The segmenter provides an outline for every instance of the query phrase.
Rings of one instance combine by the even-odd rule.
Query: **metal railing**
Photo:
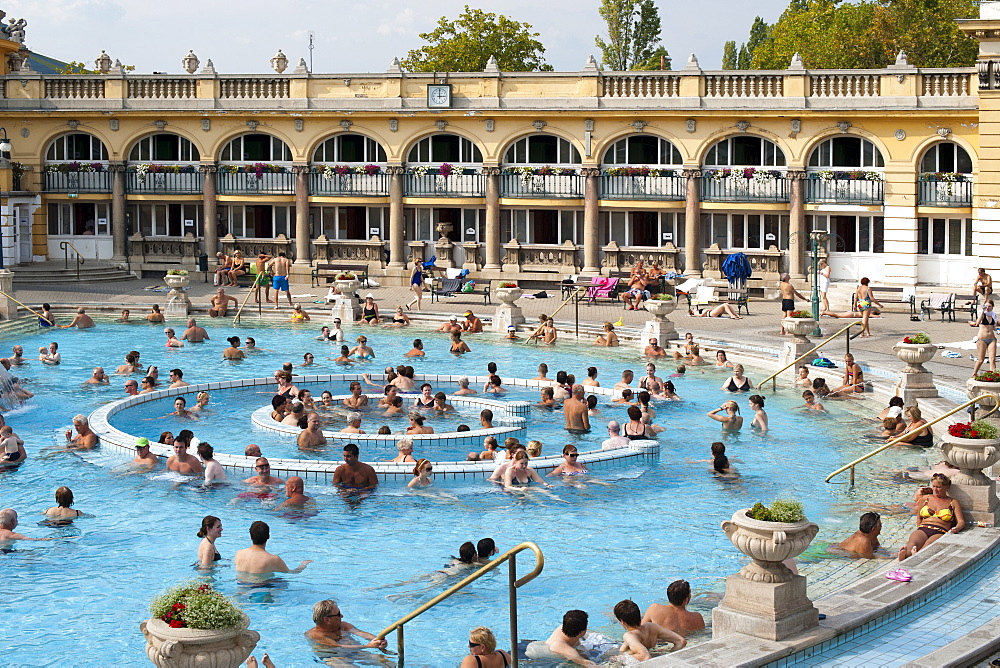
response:
[[[23,308],[36,315],[39,319],[49,323],[50,326],[55,324],[54,320],[50,320],[40,313],[39,312],[24,304],[11,295],[1,290],[0,289],[0,294],[10,299]]]
[[[485,193],[485,177],[481,174],[452,174],[445,176],[438,174],[405,174],[405,196],[412,197],[483,197]]]
[[[197,171],[171,172],[155,172],[149,171],[142,173],[130,170],[126,175],[126,192],[132,194],[199,194],[203,192],[203,174]]]
[[[76,172],[46,171],[44,175],[44,191],[49,192],[85,192],[110,193],[112,188],[112,174],[107,171]]]
[[[454,594],[505,562],[509,563],[508,591],[510,604],[510,624],[512,665],[516,666],[518,661],[517,603],[516,590],[537,577],[542,572],[544,565],[544,557],[539,547],[534,542],[526,541],[512,548],[480,568],[470,575],[425,603],[376,634],[376,638],[383,639],[395,629],[397,637],[398,666],[403,666],[405,657],[404,634],[403,628],[405,624]],[[516,554],[530,549],[536,557],[536,564],[533,570],[521,578],[516,578]]]
[[[972,181],[950,181],[933,178],[927,178],[918,182],[918,205],[927,206],[950,207],[970,207],[972,203]]]
[[[850,473],[850,485],[855,485],[855,467],[860,463],[880,453],[890,447],[903,442],[911,434],[904,434],[889,441],[883,445],[831,473],[826,477],[825,482],[829,483],[836,476],[849,469]],[[994,405],[982,417],[984,418],[995,412],[1000,404],[1000,396],[992,393],[984,393],[952,409],[931,421],[927,422],[920,430],[927,428],[974,404],[979,403],[985,398],[993,398]]]
[[[686,178],[681,176],[624,176],[601,174],[600,198],[607,200],[652,200],[685,201],[687,191]]]
[[[76,254],[76,275],[77,281],[81,281],[80,272],[80,267],[85,261],[79,250],[71,243],[67,241],[62,241],[60,244],[60,249],[64,251],[64,268],[69,268],[69,250],[71,247]]]
[[[804,181],[806,203],[865,204],[882,204],[884,200],[884,184],[881,180],[845,179],[834,178],[829,180],[812,176]]]
[[[258,297],[258,316],[262,316],[262,302],[260,302],[260,286],[256,285],[257,274],[252,274],[254,280],[252,285],[234,317],[234,324],[240,323],[240,318],[243,311],[251,296],[257,293]]]
[[[823,346],[833,340],[841,334],[845,332],[846,352],[850,353],[850,342],[851,338],[848,330],[855,326],[864,324],[861,320],[853,322],[842,328],[835,333],[807,352],[801,355],[794,360],[766,378],[758,384],[758,388],[762,387],[769,379],[772,383],[772,390],[776,389],[776,377],[786,370],[794,366],[800,361],[818,350]]]
[[[320,196],[389,196],[390,174],[359,174],[355,173],[343,174],[333,174],[328,177],[324,173],[313,172],[309,174],[310,182],[310,194]]]
[[[290,172],[262,172],[259,177],[255,172],[230,172],[220,171],[217,175],[217,188],[218,194],[231,195],[279,194],[289,195],[295,194],[296,175]]]
[[[703,176],[702,181],[702,201],[709,202],[749,202],[778,203],[789,202],[789,194],[788,179],[783,176],[764,180],[742,177],[742,169],[736,168],[731,171],[736,175],[723,178],[717,178],[713,176]]]
[[[518,198],[582,198],[584,194],[584,177],[576,174],[524,174],[509,173],[500,175],[501,197]]]

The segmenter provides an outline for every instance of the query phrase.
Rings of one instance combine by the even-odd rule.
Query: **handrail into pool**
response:
[[[861,325],[863,321],[859,320],[849,324],[832,335],[810,350],[797,358],[766,378],[757,385],[760,389],[769,379],[772,383],[772,390],[776,390],[776,377],[789,368],[792,367],[804,358],[820,349],[820,348],[834,339],[842,333],[846,332],[852,327],[856,325]],[[846,337],[847,352],[850,353],[850,337],[848,333]]]
[[[850,468],[850,485],[855,485],[855,466],[894,445],[901,443],[908,434],[904,434],[893,439],[876,449],[831,473],[826,477],[825,482],[830,483],[831,479]],[[983,398],[991,397],[995,404],[981,417],[986,417],[996,411],[1000,405],[1000,397],[992,393],[985,393],[979,396],[969,400],[927,423],[924,427],[929,427],[971,405],[981,402]]]
[[[554,320],[554,316],[571,300],[575,298],[579,293],[583,291],[583,287],[579,287],[572,292],[568,298],[553,311],[554,312],[547,317]],[[541,323],[536,329],[525,341],[526,344],[533,341],[537,344],[538,340],[537,336],[541,330],[545,325],[545,323]]]
[[[24,304],[15,298],[11,295],[1,290],[0,289],[0,294],[10,299],[22,307],[39,317],[39,319],[50,323],[51,326],[55,324],[53,320],[50,320],[30,307]]]
[[[251,286],[251,288],[248,292],[243,302],[234,317],[234,324],[240,322],[240,316],[246,305],[249,300],[250,296],[254,294],[255,290],[254,289],[255,286]],[[255,282],[258,276],[254,275],[254,280]],[[258,300],[259,310],[261,307],[260,303]],[[257,292],[259,299],[259,286]]]
[[[509,564],[508,590],[510,605],[510,624],[512,665],[518,665],[517,601],[516,590],[537,577],[542,572],[544,565],[544,557],[539,547],[534,542],[526,541],[512,548],[488,563],[470,575],[376,634],[376,638],[383,639],[395,629],[397,633],[398,666],[403,666],[405,655],[403,625],[464,588],[487,573],[493,570],[506,560]],[[536,564],[533,570],[521,578],[516,578],[516,555],[525,550],[531,550],[535,554]]]

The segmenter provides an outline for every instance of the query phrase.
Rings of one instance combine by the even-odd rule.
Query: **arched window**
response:
[[[199,152],[190,140],[174,133],[158,133],[140,139],[132,148],[129,154],[128,160],[134,162],[195,162],[201,159]]]
[[[220,156],[220,162],[291,162],[292,156],[290,149],[281,139],[263,133],[252,133],[239,136],[231,140],[223,149]]]
[[[972,173],[972,161],[967,151],[959,145],[952,142],[940,142],[929,148],[921,160],[920,169],[921,173],[936,173],[940,172],[970,174]]]
[[[386,163],[387,159],[385,150],[376,140],[357,133],[341,133],[322,142],[315,150],[313,156],[313,162],[322,163],[326,162],[345,163]]]
[[[615,142],[605,153],[602,161],[602,165],[642,165],[646,166],[663,165],[681,165],[683,161],[679,150],[671,143],[664,139],[649,135],[631,135]]]
[[[98,138],[86,133],[73,133],[57,137],[48,147],[45,158],[46,162],[70,162],[77,161],[96,162],[108,160],[108,153],[106,148]]]
[[[704,162],[705,166],[712,167],[786,167],[786,160],[782,150],[775,143],[763,138],[751,135],[742,134],[729,137],[718,142],[709,149]]]
[[[578,151],[568,140],[551,135],[543,135],[539,134],[523,137],[512,144],[507,150],[502,163],[507,165],[524,164],[555,165],[563,164],[568,165],[578,165],[583,162]]]
[[[479,148],[475,146],[471,140],[452,134],[435,134],[420,140],[411,149],[407,159],[407,163],[458,163],[477,164],[482,163],[482,155]]]
[[[884,159],[877,147],[870,141],[855,136],[839,136],[826,140],[813,150],[807,166],[814,168],[827,169],[836,168],[884,168]]]

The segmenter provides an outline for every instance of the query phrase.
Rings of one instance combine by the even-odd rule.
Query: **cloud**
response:
[[[414,26],[417,22],[416,14],[413,9],[407,8],[393,15],[389,21],[378,24],[375,29],[376,34],[384,36],[413,35],[421,31]]]

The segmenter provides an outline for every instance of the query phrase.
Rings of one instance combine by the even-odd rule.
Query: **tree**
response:
[[[738,65],[736,45],[736,41],[727,41],[724,45],[722,64],[722,70],[733,70],[738,69]]]
[[[654,71],[657,70],[671,70],[672,61],[667,50],[664,46],[661,45],[654,50],[646,61],[637,64],[631,69],[638,70]]]
[[[431,33],[421,33],[419,37],[429,43],[419,49],[410,51],[400,65],[408,70],[416,72],[438,71],[457,72],[478,72],[483,70],[490,57],[494,56],[500,69],[506,71],[552,71],[552,66],[545,63],[543,56],[545,49],[541,42],[536,39],[540,33],[531,32],[532,25],[515,21],[507,17],[470,8],[467,4],[462,14],[453,22],[442,16],[436,28]]]
[[[661,34],[661,23],[658,10],[653,0],[603,0],[598,12],[607,25],[608,42],[600,36],[595,36],[595,43],[602,51],[602,66],[614,71],[625,71],[635,69],[648,69],[654,54],[657,62],[655,69],[659,69],[659,48],[666,56],[666,49],[660,46]]]

